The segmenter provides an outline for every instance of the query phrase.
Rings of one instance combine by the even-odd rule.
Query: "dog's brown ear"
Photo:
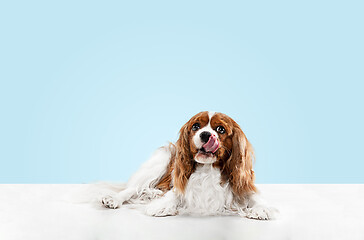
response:
[[[189,178],[192,173],[194,166],[193,157],[190,151],[189,133],[189,129],[188,129],[190,122],[187,122],[180,130],[179,134],[179,138],[176,143],[176,156],[174,165],[173,178],[173,186],[181,193],[183,193],[187,184]]]
[[[246,195],[257,191],[254,182],[255,178],[253,168],[253,161],[255,157],[253,148],[252,146],[239,126],[236,122],[233,122],[232,151],[230,158],[226,162],[225,170],[229,177],[228,176],[229,183],[235,196],[241,199]]]

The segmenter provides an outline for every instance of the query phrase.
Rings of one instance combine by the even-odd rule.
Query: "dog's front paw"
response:
[[[276,214],[278,213],[278,210],[274,209],[276,208],[271,208],[260,205],[256,206],[251,207],[253,208],[248,208],[245,210],[247,219],[248,218],[254,219],[265,220],[274,219]]]
[[[173,205],[167,205],[162,203],[164,202],[160,202],[157,200],[153,202],[152,202],[146,206],[145,211],[146,214],[150,216],[160,217],[167,216],[173,216],[177,214],[177,210],[175,206]]]
[[[101,201],[103,205],[104,206],[111,209],[116,209],[118,206],[119,205],[117,200],[111,196],[106,196],[102,198]]]

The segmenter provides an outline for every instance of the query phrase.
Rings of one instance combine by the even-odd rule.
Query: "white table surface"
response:
[[[266,201],[281,211],[278,219],[271,221],[261,221],[232,216],[202,217],[175,216],[158,218],[146,216],[136,210],[124,208],[112,210],[88,203],[79,203],[78,195],[88,196],[82,193],[89,190],[89,185],[32,185],[0,185],[0,240],[7,240],[19,239],[30,240],[34,239],[61,240],[75,239],[79,240],[144,239],[212,239],[280,239],[346,239],[350,240],[359,239],[364,239],[364,185],[332,185],[262,184],[258,187]]]

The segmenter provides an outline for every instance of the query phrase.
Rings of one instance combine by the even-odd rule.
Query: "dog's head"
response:
[[[254,180],[254,173],[252,169],[254,154],[253,149],[239,125],[231,118],[225,114],[205,111],[199,113],[194,116],[185,124],[181,127],[179,139],[176,144],[177,149],[176,160],[174,170],[174,186],[178,189],[183,192],[188,179],[197,164],[213,164],[214,167],[219,167],[225,180],[229,181],[233,191],[240,196],[244,193],[248,192],[255,191]]]

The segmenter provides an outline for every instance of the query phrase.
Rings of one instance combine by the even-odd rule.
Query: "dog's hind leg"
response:
[[[174,154],[174,146],[170,145],[157,149],[150,159],[144,163],[141,167],[130,179],[127,184],[126,189],[114,195],[109,195],[102,198],[102,203],[105,207],[112,208],[116,208],[122,204],[134,198],[144,200],[148,199],[150,200],[157,197],[162,194],[162,191],[155,189],[155,187],[161,179],[166,172],[169,163],[170,163],[172,154]]]

